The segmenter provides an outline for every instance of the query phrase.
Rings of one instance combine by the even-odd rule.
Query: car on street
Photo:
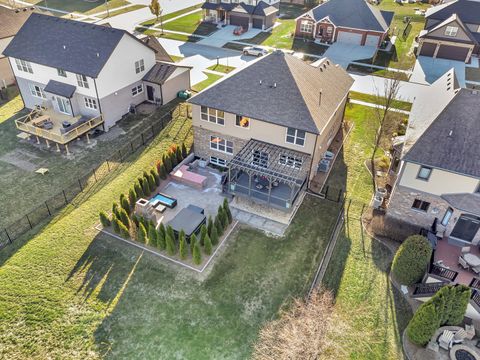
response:
[[[252,46],[248,46],[248,47],[243,48],[243,54],[246,55],[255,56],[259,57],[268,54],[268,52],[265,48]]]

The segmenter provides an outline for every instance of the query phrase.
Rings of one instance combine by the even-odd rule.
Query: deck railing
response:
[[[104,121],[101,115],[90,119],[84,123],[62,134],[60,133],[40,128],[31,124],[34,119],[41,114],[41,110],[34,109],[27,115],[15,121],[17,129],[32,135],[40,137],[54,142],[63,145],[68,143],[83,135],[89,131],[101,125]]]
[[[446,279],[452,282],[457,278],[458,272],[455,271],[432,263],[429,273],[436,276]]]
[[[479,308],[480,306],[480,291],[476,289],[472,289],[471,301],[472,300]]]
[[[416,284],[412,295],[414,297],[427,297],[432,296],[444,286],[448,285],[448,283],[444,282],[435,282],[433,283],[422,283]]]

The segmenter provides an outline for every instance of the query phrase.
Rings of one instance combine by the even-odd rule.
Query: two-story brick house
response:
[[[480,2],[472,0],[457,0],[433,7],[427,10],[425,27],[418,37],[418,45],[417,55],[439,58],[469,62],[472,55],[480,55]]]
[[[17,82],[25,107],[34,110],[27,117],[17,120],[17,127],[23,132],[46,140],[48,147],[51,141],[57,145],[65,145],[68,153],[68,143],[98,127],[108,130],[132,108],[141,103],[147,101],[161,105],[176,97],[176,92],[190,87],[189,67],[178,66],[172,63],[156,61],[157,51],[145,41],[141,41],[126,31],[113,28],[33,13],[24,24],[3,52],[7,56]]]
[[[277,18],[280,0],[207,0],[202,6],[204,21],[212,21],[221,24],[240,26],[247,30],[251,28],[264,29],[272,28]]]
[[[353,80],[342,68],[325,59],[316,68],[279,50],[251,63],[246,67],[232,74],[190,99],[193,115],[195,155],[212,163],[229,169],[228,187],[230,192],[237,195],[251,197],[282,209],[290,208],[302,188],[307,185],[316,173],[318,164],[341,126],[348,94]]]

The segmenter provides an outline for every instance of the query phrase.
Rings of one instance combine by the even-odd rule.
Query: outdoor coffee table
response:
[[[470,253],[468,253],[463,255],[464,260],[468,263],[467,264],[471,266],[472,267],[476,267],[480,266],[480,257]]]

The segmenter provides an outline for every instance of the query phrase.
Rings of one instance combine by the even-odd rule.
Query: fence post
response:
[[[328,194],[329,186],[328,184],[325,188],[325,199],[328,199]]]
[[[78,179],[79,187],[80,185],[80,190],[83,191],[83,187],[82,186],[81,181],[82,180]]]
[[[92,172],[94,176],[95,182],[98,182],[96,175],[95,169],[93,169]]]
[[[4,230],[10,243],[12,244],[13,242],[6,228],[4,228]]]
[[[63,196],[64,196],[65,204],[68,205],[68,201],[64,190],[62,190]]]
[[[142,131],[141,135],[142,141],[142,145],[145,146],[144,135]]]
[[[131,150],[132,154],[134,151],[133,144],[134,143],[130,142]],[[120,159],[121,161],[121,156]]]
[[[337,198],[337,202],[340,202],[341,197],[342,193],[342,189],[339,189],[338,195]]]
[[[110,168],[109,162],[110,161],[106,160],[107,168],[109,173],[111,171]]]
[[[154,127],[155,126],[151,125],[152,137],[156,136],[155,135]]]
[[[28,214],[25,215],[25,216],[28,222],[31,229],[33,229],[32,223],[31,222],[28,216]]]
[[[50,217],[52,215],[47,203],[47,201],[45,201],[45,205],[49,214]]]

